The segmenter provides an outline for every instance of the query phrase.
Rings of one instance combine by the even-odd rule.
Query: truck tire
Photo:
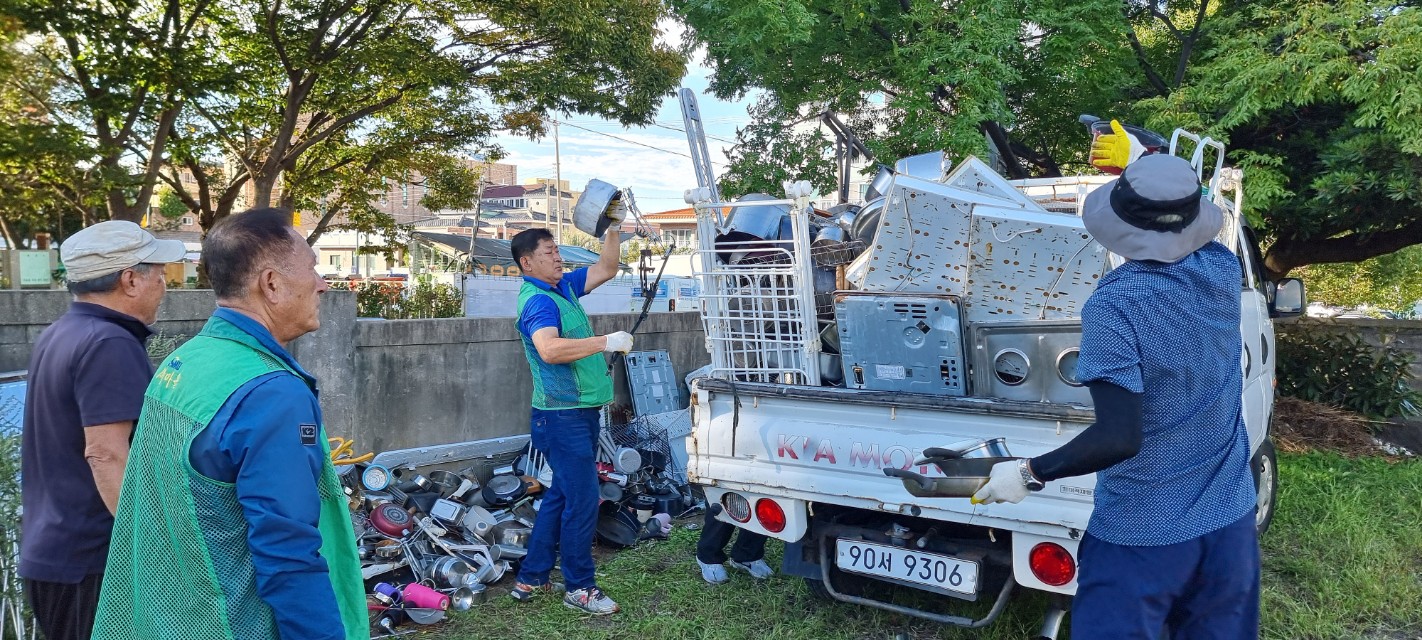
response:
[[[811,595],[820,600],[832,601],[833,598],[821,579],[811,578],[806,577],[804,580],[806,586]]]
[[[1278,481],[1278,468],[1275,448],[1270,438],[1265,438],[1251,462],[1251,468],[1256,489],[1256,528],[1259,536],[1263,536],[1270,526],[1275,513]]]

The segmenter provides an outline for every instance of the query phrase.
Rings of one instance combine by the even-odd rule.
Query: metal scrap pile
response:
[[[392,636],[404,623],[429,624],[442,621],[447,610],[466,610],[484,600],[486,589],[501,580],[526,553],[543,490],[552,482],[553,471],[541,455],[528,449],[511,464],[499,464],[491,458],[456,470],[428,468],[414,465],[389,467],[339,458],[343,488],[348,495],[374,631]],[[669,533],[671,519],[685,511],[691,494],[673,465],[663,428],[659,433],[644,420],[603,430],[598,453],[602,503],[597,538],[612,546],[627,547],[649,538],[663,538]]]

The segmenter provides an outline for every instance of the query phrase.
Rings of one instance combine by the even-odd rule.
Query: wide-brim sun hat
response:
[[[1217,236],[1223,226],[1223,214],[1219,207],[1202,195],[1201,185],[1194,169],[1186,159],[1166,154],[1142,156],[1128,165],[1120,177],[1094,190],[1085,200],[1082,216],[1087,231],[1107,250],[1130,260],[1145,260],[1171,263],[1179,261],[1207,244]]]

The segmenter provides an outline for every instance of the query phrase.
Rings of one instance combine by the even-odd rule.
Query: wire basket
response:
[[[671,449],[668,429],[662,421],[651,416],[642,416],[624,424],[608,425],[603,428],[616,446],[636,449],[642,454],[644,469],[649,466],[659,468],[660,472],[672,477],[680,477],[685,471],[684,467],[678,462]]]

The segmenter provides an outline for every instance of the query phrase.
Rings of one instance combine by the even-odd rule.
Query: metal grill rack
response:
[[[733,380],[819,386],[820,380],[818,365],[819,342],[813,270],[809,238],[808,208],[792,200],[767,202],[762,200],[749,203],[700,203],[695,206],[701,243],[696,262],[702,283],[701,312],[712,363],[711,376]],[[762,206],[774,203],[791,204],[792,240],[738,242],[732,247],[714,245],[717,229],[726,227],[729,220],[722,212],[746,205]]]

